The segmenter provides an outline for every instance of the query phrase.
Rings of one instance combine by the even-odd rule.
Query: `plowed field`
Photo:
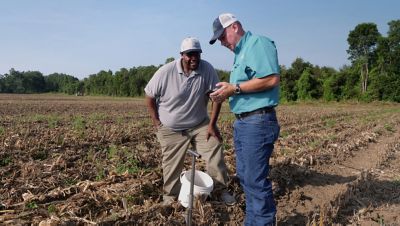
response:
[[[161,151],[155,136],[143,99],[99,97],[82,97],[55,95],[16,95],[0,94],[0,225],[160,225],[184,225],[185,209],[177,202],[169,206],[161,206],[162,188]],[[334,224],[373,225],[400,225],[400,104],[376,103],[363,104],[355,103],[309,103],[281,105],[276,109],[282,130],[271,161],[272,168],[270,174],[278,209],[277,225],[330,225]],[[235,177],[235,156],[232,139],[232,123],[234,119],[225,102],[219,121],[219,126],[224,137],[225,159],[231,175],[229,186],[239,202],[233,206],[225,206],[213,197],[203,202],[196,200],[193,220],[196,225],[239,225],[244,219],[244,195]],[[196,165],[198,169],[204,170],[204,163],[200,161]],[[186,168],[190,169],[190,158],[187,157]]]

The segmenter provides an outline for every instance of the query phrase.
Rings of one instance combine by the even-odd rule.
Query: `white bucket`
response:
[[[211,177],[207,174],[201,171],[195,170],[195,175],[193,193],[194,196],[199,195],[209,196],[213,189],[213,181]],[[189,203],[190,190],[191,172],[192,171],[184,171],[181,173],[180,180],[182,184],[178,198],[178,199],[182,206],[187,207],[188,207]]]

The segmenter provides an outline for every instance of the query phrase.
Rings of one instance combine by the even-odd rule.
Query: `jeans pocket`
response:
[[[266,142],[267,143],[273,143],[278,139],[280,132],[280,127],[278,122],[276,121],[266,121],[265,124]]]
[[[273,135],[272,138],[272,143],[276,141],[277,140],[278,140],[279,135],[281,128],[278,123],[277,121],[269,121],[268,124],[269,129],[271,134]]]

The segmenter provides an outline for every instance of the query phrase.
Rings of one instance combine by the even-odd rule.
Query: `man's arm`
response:
[[[207,139],[208,140],[210,136],[214,136],[216,138],[221,142],[222,142],[222,137],[219,130],[217,126],[217,122],[222,104],[220,103],[212,102],[211,116],[210,121],[208,126],[208,130]]]
[[[258,92],[266,90],[271,89],[276,86],[278,86],[280,82],[280,76],[275,74],[260,78],[256,78],[252,79],[240,84],[240,88],[242,93],[249,93]],[[214,101],[222,103],[222,102],[230,96],[234,95],[236,87],[236,84],[232,84],[225,82],[221,82],[216,85],[220,87],[220,88],[216,91],[210,94],[211,99]]]
[[[156,98],[152,97],[146,95],[145,101],[146,101],[147,108],[152,120],[153,124],[155,128],[158,128],[161,123],[159,119],[159,117],[156,104]]]

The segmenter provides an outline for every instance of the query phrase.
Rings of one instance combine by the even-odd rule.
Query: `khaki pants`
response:
[[[222,144],[214,137],[210,137],[208,141],[206,139],[208,124],[209,120],[205,120],[204,122],[192,129],[181,132],[174,131],[164,126],[160,127],[157,132],[157,137],[161,145],[163,158],[162,157],[162,162],[164,185],[163,187],[164,191],[164,200],[169,199],[174,199],[178,197],[180,190],[180,175],[183,169],[186,152],[191,143],[193,147],[201,156],[201,158],[205,160],[207,172],[214,180],[215,187],[223,189],[226,188],[228,180],[227,169],[224,160],[222,148]]]

